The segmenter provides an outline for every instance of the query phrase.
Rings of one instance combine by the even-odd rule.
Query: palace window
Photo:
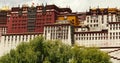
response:
[[[115,33],[112,34],[115,35]]]
[[[13,41],[13,36],[11,36],[11,41]]]
[[[83,40],[83,37],[81,37],[81,40]]]
[[[87,17],[87,20],[89,20],[89,17]]]
[[[116,32],[116,35],[118,35],[118,32]]]
[[[94,24],[96,22],[94,19]]]
[[[104,19],[103,14],[101,20],[102,18],[102,23],[103,25],[104,21],[103,17]]]
[[[115,30],[115,27],[111,28],[114,30]]]
[[[95,37],[95,40],[97,40],[97,37]]]
[[[92,19],[91,22],[92,24]]]
[[[98,20],[95,21],[98,22]]]
[[[88,36],[86,39],[88,40]]]
[[[89,23],[89,19],[87,19],[88,24]]]
[[[91,39],[93,37],[90,37],[90,41]]]

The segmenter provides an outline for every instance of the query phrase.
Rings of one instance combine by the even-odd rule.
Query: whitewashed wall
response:
[[[39,33],[35,34],[5,34],[1,36],[0,47],[0,56],[1,56],[7,53],[12,49],[16,48],[16,46],[20,44],[22,42],[28,42],[38,36],[43,35],[41,34],[37,34]]]

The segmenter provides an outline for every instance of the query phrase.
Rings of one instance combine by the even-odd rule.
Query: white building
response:
[[[42,35],[42,33],[25,33],[19,34],[15,34],[11,33],[13,34],[5,34],[1,35],[0,48],[0,56],[1,56],[7,53],[12,49],[16,48],[16,46],[22,42],[28,42],[38,36]]]
[[[90,30],[94,30],[97,31],[98,30],[99,31],[103,29],[107,29],[108,27],[108,22],[117,22],[118,20],[118,9],[114,8],[97,8],[93,9],[90,9],[89,12],[86,13],[86,18],[85,22],[90,28]]]
[[[45,25],[44,30],[44,35],[46,39],[51,40],[51,39],[54,40],[60,39],[61,41],[72,45],[72,44],[76,44],[80,46],[93,47],[93,46],[102,48],[104,49],[100,49],[108,52],[113,51],[115,52],[112,52],[108,54],[111,56],[111,61],[114,63],[120,63],[120,56],[119,57],[118,53],[120,54],[120,52],[119,51],[115,51],[114,50],[118,50],[120,47],[120,10],[119,10],[115,8],[97,8],[95,9],[90,9],[89,12],[86,12],[86,18],[83,25],[81,26],[74,26],[62,24],[61,23],[49,25]],[[64,34],[65,36],[66,37],[70,39],[68,39],[64,38]],[[65,31],[63,30],[69,30],[67,31],[63,32]],[[58,29],[60,28],[61,30]]]
[[[120,46],[120,41],[119,43],[120,39],[120,26],[119,28],[120,24],[120,20],[119,15],[120,17],[119,11],[118,13],[119,10],[115,8],[98,8],[94,9],[90,9],[89,12],[86,13],[86,18],[84,26],[85,25],[89,27],[89,30],[87,31],[75,31],[74,38],[75,41],[73,42],[75,42],[81,46],[83,45],[84,46],[90,46],[105,47],[116,47]],[[79,26],[80,30],[82,27],[80,28]]]
[[[44,27],[44,35],[45,39],[50,40],[60,40],[64,43],[70,45],[74,44],[73,43],[73,35],[74,37],[73,33],[74,31],[73,27],[68,21],[64,20],[65,21],[59,21],[58,23],[54,24],[46,24]]]

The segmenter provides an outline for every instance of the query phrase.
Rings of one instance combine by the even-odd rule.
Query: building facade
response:
[[[66,44],[71,45],[75,42],[73,42],[74,40],[73,34],[74,28],[73,30],[73,25],[72,25],[66,20],[62,21],[57,22],[59,23],[53,24],[46,24],[44,27],[44,36],[46,40],[59,40]]]
[[[7,33],[17,33],[32,32],[43,32],[44,26],[44,24],[50,24],[55,23],[57,19],[57,15],[65,13],[70,13],[72,12],[70,8],[60,8],[55,5],[47,5],[43,6],[45,5],[38,6],[34,7],[36,6],[32,6],[30,7],[26,5],[21,6],[23,7],[12,7],[11,12],[11,14],[7,23],[7,27],[8,27]]]
[[[109,52],[110,51],[114,50],[111,48],[119,49],[120,47],[120,10],[115,8],[100,8],[90,9],[88,12],[84,13],[70,13],[72,12],[70,8],[60,8],[54,5],[44,5],[33,7],[35,6],[32,6],[30,7],[25,5],[21,7],[12,7],[10,14],[2,12],[2,14],[0,11],[0,16],[3,16],[1,17],[0,18],[0,28],[1,34],[0,48],[4,49],[4,51],[0,52],[0,54],[11,51],[9,50],[13,48],[14,48],[21,42],[27,42],[37,36],[42,35],[40,32],[43,32],[43,37],[44,36],[46,40],[59,40],[66,44],[71,45],[76,44],[80,46],[93,47],[108,48],[110,48]],[[116,61],[119,60],[119,57],[113,57],[118,54],[110,53],[112,59]],[[120,61],[116,62],[119,63],[119,62]],[[7,30],[7,35],[6,33]],[[5,25],[6,24],[8,25]]]
[[[99,31],[103,29],[107,29],[108,25],[108,22],[114,22],[118,21],[118,15],[117,17],[118,9],[114,8],[97,8],[95,9],[90,9],[89,12],[86,13],[86,19],[85,24],[87,24],[90,28],[92,30],[96,30],[94,31],[98,30]]]
[[[75,26],[73,27],[74,31],[73,38],[74,36],[74,41],[70,41],[72,45],[73,43],[76,44],[77,44],[81,46],[85,46],[89,47],[93,46],[100,47],[119,47],[120,45],[120,23],[119,18],[120,20],[119,15],[119,10],[115,8],[98,8],[94,9],[90,9],[90,11],[86,13],[86,18],[83,25],[79,26]],[[48,37],[49,37],[49,39],[52,39],[52,36],[51,37],[52,32],[50,32],[49,31],[50,35],[49,33],[44,31],[45,35],[46,34],[45,37],[48,39]],[[55,30],[50,28],[49,28],[45,28],[48,30],[48,29],[51,30]],[[55,24],[51,25],[48,26],[51,27],[54,25],[57,25]],[[59,19],[63,19],[63,17],[59,17]],[[55,37],[56,34],[52,35],[54,36],[55,39],[56,35]],[[50,36],[47,36],[47,35],[48,33],[48,35]],[[64,35],[62,34],[61,34],[59,35]],[[61,26],[63,26],[62,24]]]

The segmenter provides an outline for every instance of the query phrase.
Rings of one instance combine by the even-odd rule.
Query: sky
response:
[[[0,0],[0,8],[2,8],[4,6],[14,7],[24,4],[28,4],[29,6],[33,3],[36,3],[33,5],[41,5],[42,3],[47,4],[45,3],[49,4],[53,4],[57,5],[57,6],[62,8],[65,7],[70,7],[73,11],[74,12],[83,12],[87,10],[89,10],[89,8],[95,8],[100,7],[105,8],[109,7],[110,9],[110,7],[114,8],[118,8],[119,10],[120,6],[120,0]]]

